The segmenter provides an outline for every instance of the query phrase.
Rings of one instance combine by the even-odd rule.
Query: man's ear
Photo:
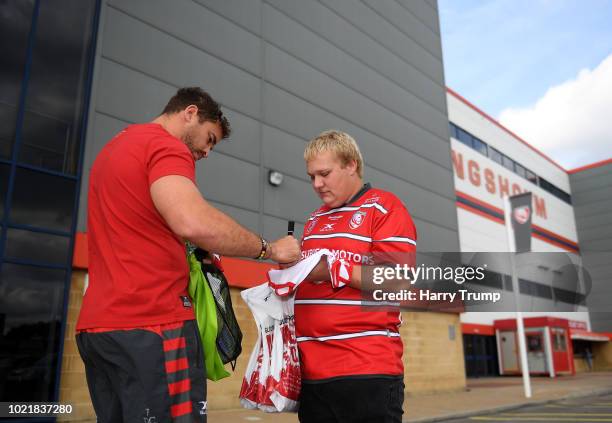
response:
[[[198,107],[195,105],[189,105],[184,109],[184,113],[183,113],[185,121],[190,122],[194,120],[192,119],[198,119]]]
[[[357,164],[356,160],[351,160],[346,166],[352,176],[353,175],[357,172]]]

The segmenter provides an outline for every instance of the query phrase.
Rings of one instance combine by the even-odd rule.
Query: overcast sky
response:
[[[446,84],[487,113],[568,169],[612,158],[612,0],[439,0],[439,4]]]

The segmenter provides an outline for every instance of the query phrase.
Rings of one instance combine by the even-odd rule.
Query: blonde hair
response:
[[[321,133],[317,136],[309,141],[304,152],[304,158],[307,163],[320,153],[329,151],[334,153],[344,167],[354,160],[357,165],[357,173],[361,179],[363,176],[363,168],[364,164],[362,155],[356,141],[348,134],[344,132],[336,130],[328,130]]]

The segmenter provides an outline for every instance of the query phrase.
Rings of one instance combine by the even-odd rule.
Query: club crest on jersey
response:
[[[358,211],[353,214],[353,215],[350,220],[349,225],[351,229],[357,229],[364,222],[367,212]]]
[[[305,230],[305,234],[309,234],[314,228],[317,222],[317,220],[315,217],[306,228]]]

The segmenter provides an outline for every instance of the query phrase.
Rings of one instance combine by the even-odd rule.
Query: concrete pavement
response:
[[[507,410],[529,404],[541,404],[561,399],[576,398],[597,394],[612,393],[612,372],[593,372],[578,374],[574,376],[562,376],[552,379],[545,377],[531,377],[533,397],[528,400],[524,397],[521,377],[503,377],[476,379],[468,379],[467,389],[456,392],[449,392],[415,396],[407,396],[404,405],[404,422],[429,422],[440,421],[488,412]],[[269,414],[251,410],[220,410],[209,412],[208,422],[239,423],[251,422],[272,423],[298,423],[297,415],[288,413]]]

